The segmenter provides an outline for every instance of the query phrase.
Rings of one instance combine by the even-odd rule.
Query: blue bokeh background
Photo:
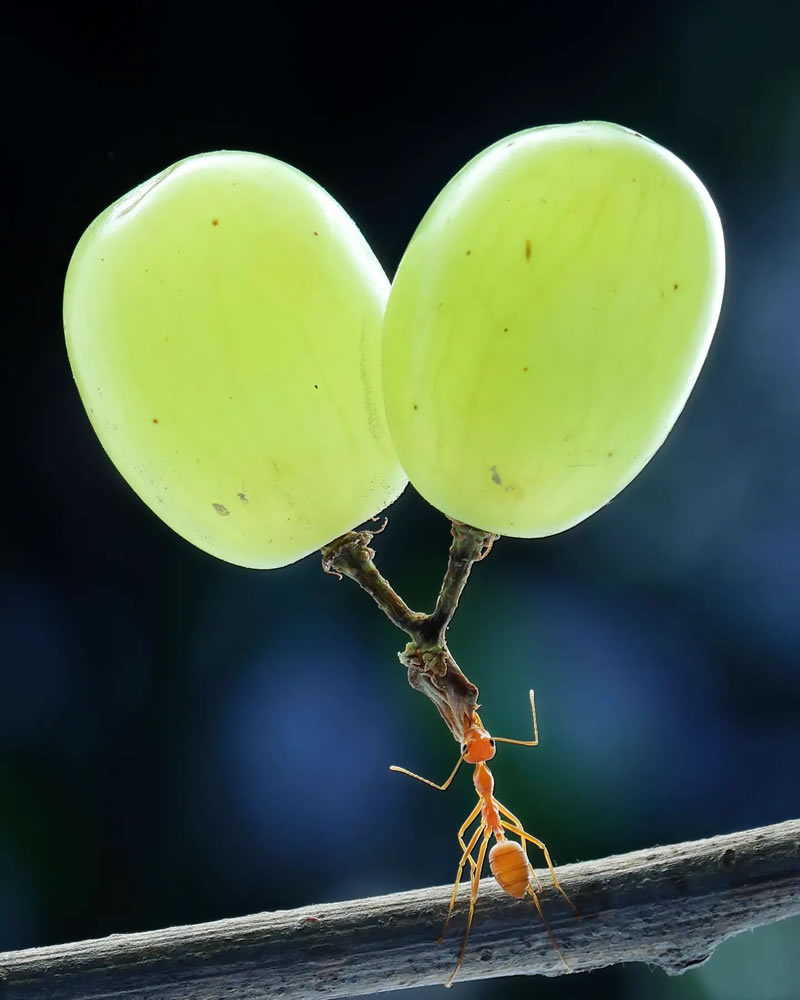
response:
[[[587,117],[621,122],[665,144],[699,173],[717,202],[726,232],[729,276],[720,330],[695,392],[666,444],[635,482],[607,508],[563,535],[532,542],[502,540],[473,574],[449,637],[454,654],[481,691],[483,721],[498,735],[528,735],[527,688],[536,687],[542,743],[535,751],[502,747],[494,767],[500,796],[562,863],[765,824],[800,815],[800,279],[800,6],[749,2],[494,5],[480,16],[429,9],[226,7],[209,14],[178,0],[167,4],[28,6],[7,17],[3,31],[4,157],[8,178],[0,196],[4,301],[2,555],[0,587],[0,951],[445,883],[459,858],[454,834],[474,801],[467,774],[442,796],[387,771],[396,762],[441,781],[453,765],[456,746],[430,704],[409,688],[395,654],[404,641],[354,585],[323,575],[315,556],[281,571],[255,573],[217,562],[177,538],[138,501],[105,457],[80,406],[63,347],[59,303],[66,264],[82,229],[113,199],[182,156],[212,148],[254,149],[287,160],[319,180],[356,219],[390,275],[425,208],[452,174],[482,147],[519,128]],[[461,986],[463,996],[626,997],[660,1000],[795,1000],[800,979],[800,926],[791,921],[726,942],[708,964],[677,979],[637,966],[556,981],[509,980]],[[391,510],[389,529],[376,539],[380,566],[413,607],[431,608],[450,544],[447,521],[408,489]]]

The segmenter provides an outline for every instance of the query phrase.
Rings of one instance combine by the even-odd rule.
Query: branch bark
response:
[[[444,886],[382,897],[251,916],[205,924],[0,954],[0,1000],[84,1000],[125,996],[126,1000],[215,1000],[224,995],[261,1000],[352,996],[387,990],[442,983],[453,969],[463,928],[464,896],[444,945],[435,944],[449,900],[450,887]],[[706,960],[723,938],[800,913],[800,820],[728,835],[561,867],[557,874],[583,916],[578,921],[554,892],[547,874],[539,872],[546,886],[541,899],[555,935],[573,972],[588,971],[624,962],[644,961],[675,975]],[[466,959],[458,979],[480,979],[517,974],[560,975],[564,971],[532,904],[513,900],[489,879],[483,880]]]

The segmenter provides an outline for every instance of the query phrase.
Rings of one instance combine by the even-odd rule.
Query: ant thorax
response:
[[[494,783],[494,778],[488,766],[484,762],[480,762],[476,765],[473,777],[474,786],[479,797],[485,804],[489,802],[493,801]]]

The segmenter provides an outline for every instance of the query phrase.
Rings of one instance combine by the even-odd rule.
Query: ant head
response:
[[[477,717],[467,731],[462,746],[462,757],[465,762],[472,764],[488,761],[494,757],[496,748],[495,741],[483,727]]]

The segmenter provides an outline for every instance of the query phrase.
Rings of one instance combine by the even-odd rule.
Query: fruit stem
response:
[[[385,526],[373,531],[365,529],[349,532],[322,548],[322,565],[325,573],[351,578],[370,595],[391,621],[412,639],[398,656],[401,663],[407,668],[409,684],[432,700],[457,741],[461,743],[477,708],[478,689],[462,672],[448,649],[445,636],[474,563],[485,558],[497,536],[453,520],[451,526],[453,539],[449,552],[448,565],[434,610],[430,615],[412,611],[378,570],[374,562],[375,552],[369,543]]]
[[[454,520],[450,522],[453,539],[449,552],[448,565],[433,613],[427,617],[424,627],[431,638],[435,638],[440,642],[444,642],[445,634],[454,614],[474,563],[482,560],[488,555],[497,536],[491,533],[479,530]]]

